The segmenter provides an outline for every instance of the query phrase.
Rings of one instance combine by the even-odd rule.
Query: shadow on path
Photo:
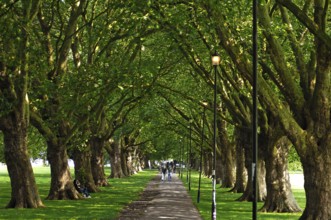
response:
[[[172,181],[161,181],[161,176],[159,173],[148,185],[141,195],[139,200],[133,202],[126,208],[122,211],[118,220],[142,220],[165,219],[179,219],[202,220],[201,216],[194,205],[193,206],[192,200],[182,182],[178,177],[177,174],[172,175]]]

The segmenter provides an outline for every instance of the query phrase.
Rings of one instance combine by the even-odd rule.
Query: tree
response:
[[[330,145],[328,129],[330,125],[329,117],[330,101],[330,49],[326,25],[328,6],[328,1],[321,2],[317,1],[310,5],[309,0],[302,10],[291,1],[277,1],[277,7],[272,7],[271,2],[259,3],[258,11],[262,34],[263,48],[265,56],[261,56],[260,63],[263,74],[258,74],[258,88],[259,99],[268,109],[276,120],[280,121],[283,130],[294,145],[303,164],[307,205],[300,219],[330,219],[329,205],[331,197],[327,192],[330,187],[330,179],[324,177],[329,175],[330,169],[328,161]],[[252,71],[249,53],[240,53],[240,46],[234,41],[228,41],[231,37],[225,22],[219,11],[212,16],[218,24],[218,33],[220,44],[230,57],[243,77],[252,83]],[[295,15],[290,17],[289,11]],[[305,32],[305,27],[310,32]],[[303,37],[299,34],[304,32]]]
[[[42,207],[43,205],[38,192],[27,148],[27,135],[29,124],[29,109],[28,82],[30,71],[31,60],[29,54],[31,40],[30,36],[31,26],[36,16],[39,7],[40,1],[17,1],[13,3],[7,2],[0,7],[1,22],[0,23],[1,32],[0,67],[0,91],[1,97],[0,124],[0,129],[3,134],[5,159],[8,171],[11,181],[12,192],[11,193],[11,199],[6,207],[9,208],[33,208]]]
[[[35,91],[35,98],[33,108],[32,106],[31,120],[33,124],[45,138],[47,143],[47,158],[51,167],[51,184],[49,193],[47,199],[76,199],[80,197],[74,187],[68,165],[67,145],[68,137],[72,137],[73,131],[70,122],[61,116],[63,98],[62,93],[64,85],[64,80],[68,79],[68,58],[71,45],[76,32],[78,20],[82,15],[87,3],[85,0],[82,0],[77,3],[69,3],[70,14],[66,15],[65,9],[67,3],[60,1],[56,8],[48,2],[44,2],[38,12],[38,18],[40,26],[39,32],[43,37],[40,43],[43,48],[38,50],[46,55],[44,61],[46,65],[39,69],[41,77],[33,79],[33,84],[40,89]],[[48,84],[46,92],[39,88]],[[54,35],[55,29],[60,31],[60,36]],[[66,18],[67,22],[61,19]],[[53,35],[55,39],[51,39]]]
[[[330,219],[331,211],[327,208],[331,202],[331,193],[326,193],[331,185],[331,180],[324,177],[330,175],[329,151],[331,147],[329,130],[330,124],[330,75],[331,65],[329,29],[327,23],[328,1],[317,1],[313,3],[307,2],[301,10],[293,1],[276,1],[278,8],[276,12],[278,16],[271,17],[271,7],[267,4],[259,4],[259,10],[261,25],[266,43],[270,61],[273,65],[263,66],[264,70],[272,79],[284,98],[289,108],[285,107],[279,100],[271,99],[272,91],[267,91],[267,86],[260,78],[259,82],[262,86],[260,91],[261,95],[267,93],[263,101],[269,105],[273,114],[281,122],[282,126],[288,137],[294,145],[302,162],[305,180],[306,202],[306,207],[300,219]],[[286,32],[281,35],[288,39],[288,44],[282,45],[280,41],[283,37],[277,38],[272,27],[271,18],[273,22],[277,19]],[[310,31],[302,37],[297,33],[302,33],[305,29]],[[305,40],[305,47],[301,46]],[[280,107],[282,111],[275,109]],[[292,63],[287,66],[287,62]]]
[[[209,54],[211,49],[220,46],[225,50],[222,56],[221,75],[222,83],[218,92],[230,113],[232,121],[238,126],[250,128],[250,110],[252,105],[250,99],[246,96],[250,96],[252,78],[251,75],[251,65],[249,61],[251,56],[248,42],[251,40],[247,37],[252,33],[249,31],[251,26],[247,19],[250,15],[245,3],[234,8],[232,3],[228,2],[222,2],[222,7],[216,6],[216,2],[211,1],[207,3],[194,4],[179,2],[172,4],[165,3],[154,7],[159,16],[155,18],[169,31],[178,44],[188,61],[196,72],[210,85],[212,85],[212,80],[210,76],[210,71],[204,66],[208,62],[203,54]],[[250,177],[251,163],[250,158],[252,154],[248,151],[252,148],[250,146],[245,150],[246,154],[246,165]],[[188,9],[178,18],[176,11],[185,7]],[[264,182],[264,172],[259,172],[262,186]],[[239,78],[228,73],[233,72],[240,74]],[[237,81],[242,82],[244,89],[240,88],[238,85]],[[247,198],[250,198],[250,186],[248,186]],[[260,192],[264,192],[264,188],[260,187]],[[265,194],[262,193],[259,197],[264,198]],[[232,66],[227,58],[232,60]],[[258,164],[265,164],[262,160]],[[267,158],[276,160],[278,158]],[[278,95],[277,90],[273,91]],[[240,17],[235,15],[240,13]],[[185,16],[190,18],[185,20]],[[263,165],[259,167],[263,170]],[[200,46],[198,50],[196,45]],[[241,19],[240,23],[237,18]],[[246,130],[250,133],[250,129]],[[280,197],[276,199],[284,199]],[[178,22],[179,20],[184,22]]]

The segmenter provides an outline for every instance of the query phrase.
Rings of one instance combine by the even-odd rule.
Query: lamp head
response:
[[[213,55],[212,56],[212,65],[214,66],[218,66],[220,63],[220,58],[219,54],[215,51]]]
[[[208,105],[208,102],[206,101],[202,101],[201,104],[205,107],[209,106]]]

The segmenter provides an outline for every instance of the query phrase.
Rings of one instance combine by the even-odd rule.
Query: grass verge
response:
[[[239,193],[233,193],[229,192],[230,188],[220,188],[218,184],[216,191],[216,199],[217,219],[232,220],[252,220],[252,202],[241,202],[235,201],[243,194]],[[198,172],[191,172],[191,189],[189,192],[192,198],[194,204],[198,209],[203,219],[207,220],[211,219],[211,212],[212,190],[212,183],[210,178],[202,177],[201,181],[200,196],[200,201],[201,202],[197,203],[198,186]],[[302,213],[266,213],[258,212],[257,217],[263,220],[298,220]],[[303,189],[292,189],[296,200],[301,208],[304,209],[305,205],[305,193]],[[186,173],[183,173],[182,181],[188,190],[188,186]],[[258,203],[258,208],[262,207],[264,203]]]
[[[11,192],[10,181],[6,168],[0,168],[0,219],[115,219],[123,208],[132,201],[137,199],[149,181],[156,175],[157,171],[153,170],[145,170],[129,177],[118,179],[110,179],[109,181],[112,187],[102,187],[100,192],[91,194],[92,198],[79,200],[57,200],[55,201],[45,200],[49,190],[50,182],[50,171],[48,167],[39,167],[34,169],[36,180],[40,195],[46,208],[30,209],[6,209],[4,208],[9,201]]]

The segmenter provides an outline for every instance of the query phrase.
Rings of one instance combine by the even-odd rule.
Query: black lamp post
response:
[[[190,135],[189,150],[189,164],[188,162],[189,170],[189,179],[188,186],[190,192],[191,189],[191,164],[192,160],[191,162],[192,158],[191,159],[192,151],[192,123],[190,120]]]
[[[217,96],[217,67],[219,66],[220,62],[220,57],[217,53],[216,50],[215,52],[212,56],[212,64],[214,68],[214,99],[213,103],[214,107],[214,120],[213,129],[214,133],[213,142],[213,151],[212,178],[212,188],[213,186],[212,193],[212,216],[211,216],[213,220],[216,220],[216,149],[217,145],[216,136],[216,122],[217,108],[216,104]]]
[[[184,148],[183,150],[184,146],[184,140],[183,143],[181,145],[180,162],[179,165],[180,163],[180,177],[182,180],[183,176],[183,172],[182,168],[183,164],[183,156]]]
[[[252,219],[255,220],[257,219],[257,185],[257,171],[258,149],[258,141],[257,128],[258,124],[257,115],[257,65],[258,56],[257,51],[257,0],[253,0],[253,29],[252,34],[253,40],[252,38],[253,44],[253,81],[252,85],[253,89],[253,118],[252,122],[253,134],[252,141],[253,139],[253,144],[252,149],[253,147],[252,164],[252,170],[253,196],[252,215]]]
[[[180,140],[180,146],[179,159],[178,158],[179,164],[181,164],[181,160],[182,150],[182,140]],[[181,165],[180,165],[178,173],[178,177],[180,177],[181,173]],[[176,164],[175,165],[176,167]]]
[[[190,139],[189,135],[187,139],[186,152],[186,181],[188,184],[189,180],[189,171],[188,167],[189,159],[189,140],[190,142],[189,137]]]
[[[204,141],[204,133],[205,117],[205,112],[207,103],[204,102],[202,103],[203,105],[202,121],[201,138],[200,155],[200,159],[199,172],[199,181],[198,186],[197,203],[201,202],[200,201],[200,190],[201,182],[202,166],[202,153]]]

